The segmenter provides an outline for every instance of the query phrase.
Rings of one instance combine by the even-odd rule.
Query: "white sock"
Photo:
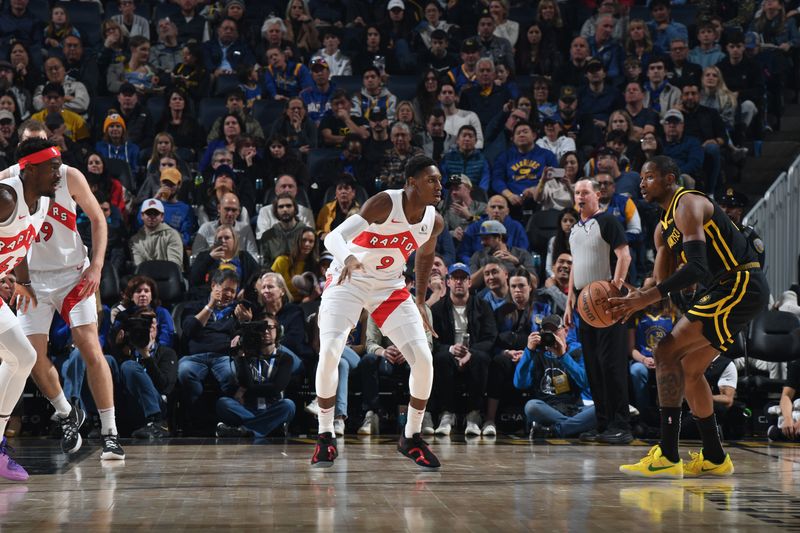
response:
[[[411,438],[415,434],[421,432],[422,424],[424,416],[425,410],[419,410],[414,408],[409,404],[407,412],[407,420],[404,431],[405,438]]]
[[[117,429],[115,421],[115,409],[116,408],[112,407],[107,409],[100,409],[99,413],[101,424],[101,434],[106,435],[110,434],[115,435],[117,434]]]
[[[67,400],[62,390],[57,397],[49,400],[51,404],[55,409],[58,416],[62,418],[66,418],[70,413],[72,409],[71,404]]]
[[[335,407],[323,408],[320,406],[318,418],[319,424],[319,434],[328,433],[334,434],[334,415]]]
[[[6,416],[0,416],[0,441],[1,441],[5,438],[4,435],[7,424],[10,418],[10,414]]]

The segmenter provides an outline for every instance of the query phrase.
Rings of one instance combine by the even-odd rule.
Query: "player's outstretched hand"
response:
[[[656,288],[643,291],[624,281],[621,283],[628,291],[625,296],[608,298],[610,308],[608,311],[612,316],[621,317],[618,321],[627,322],[633,314],[645,308],[660,299],[660,294]],[[653,292],[657,297],[654,302]]]
[[[344,266],[340,272],[339,279],[337,285],[341,285],[350,279],[351,276],[354,271],[364,271],[364,266],[355,256],[351,255],[345,260]]]
[[[431,333],[432,337],[438,338],[437,334],[434,330],[428,319],[427,306],[423,303],[416,303],[418,310],[420,313],[425,331]]]
[[[15,291],[16,307],[18,311],[27,312],[29,305],[33,310],[38,304],[38,300],[32,287],[15,284]]]

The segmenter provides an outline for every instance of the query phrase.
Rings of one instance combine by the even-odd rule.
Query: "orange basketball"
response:
[[[607,298],[621,296],[620,291],[608,281],[599,280],[601,281],[595,281],[584,287],[579,294],[576,305],[577,309],[582,320],[593,327],[600,328],[604,328],[613,325],[618,317],[606,312],[611,308]]]

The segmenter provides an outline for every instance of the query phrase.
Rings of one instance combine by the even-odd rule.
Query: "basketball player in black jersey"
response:
[[[755,252],[738,229],[718,205],[701,192],[679,187],[676,183],[680,170],[671,158],[657,155],[643,165],[640,189],[645,200],[659,205],[664,211],[654,236],[657,253],[654,270],[655,284],[638,289],[631,287],[625,297],[611,298],[612,312],[626,320],[634,313],[684,288],[697,284],[699,289],[686,313],[677,323],[671,333],[662,339],[655,350],[656,372],[661,413],[661,439],[639,463],[619,467],[621,472],[634,476],[676,478],[710,475],[723,476],[732,475],[734,468],[730,456],[723,451],[714,414],[712,395],[703,373],[719,351],[725,353],[733,343],[734,336],[767,306],[769,290]],[[703,448],[699,453],[691,453],[691,461],[684,465],[678,452],[682,400],[685,396],[702,436]]]

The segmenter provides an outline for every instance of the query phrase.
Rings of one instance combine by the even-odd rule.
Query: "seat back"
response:
[[[751,328],[750,337],[747,344],[747,351],[749,356],[761,360],[773,362],[787,362],[800,358],[800,318],[791,313],[774,310],[769,310],[761,313],[754,319]]]
[[[278,120],[283,112],[285,105],[284,101],[266,100],[256,100],[253,106],[252,114],[261,126],[265,136],[268,137],[274,122]]]
[[[113,303],[119,300],[120,294],[120,279],[115,267],[110,262],[106,262],[102,270],[99,289],[100,293],[101,302],[106,303]]]
[[[418,80],[417,76],[391,76],[388,81],[388,89],[396,96],[398,101],[408,100],[408,101],[412,100],[415,96]]]
[[[552,209],[539,211],[531,215],[526,228],[526,232],[528,236],[531,250],[540,254],[540,256],[545,257],[547,253],[547,245],[550,238],[554,236],[558,226],[558,218],[561,211]]]
[[[106,160],[107,168],[107,173],[111,176],[117,178],[126,189],[135,195],[138,190],[139,185],[134,178],[132,171],[128,162],[120,159],[115,159],[111,158]]]
[[[170,261],[162,261],[145,261],[138,266],[136,273],[138,275],[145,275],[153,279],[156,283],[158,288],[160,299],[165,306],[171,306],[181,300],[184,294],[184,282],[182,273],[178,265]]]
[[[64,7],[68,14],[70,22],[80,33],[84,43],[88,48],[98,49],[102,42],[101,28],[102,18],[100,11],[100,4],[92,2],[59,2],[59,5]],[[31,4],[43,3],[45,2],[31,2]]]
[[[359,205],[363,205],[369,197],[369,195],[365,188],[359,185],[356,185],[355,200]],[[328,203],[335,199],[336,191],[336,185],[331,185],[325,191],[323,199],[323,203]]]
[[[204,98],[199,108],[197,120],[204,129],[205,131],[209,132],[216,119],[222,116],[226,111],[224,98]]]

